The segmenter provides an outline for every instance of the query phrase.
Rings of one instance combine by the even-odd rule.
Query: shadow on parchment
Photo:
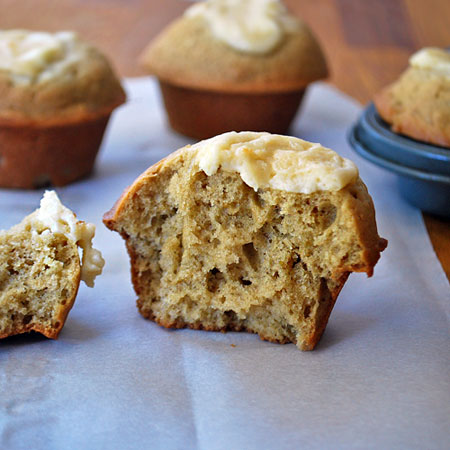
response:
[[[377,319],[373,317],[362,316],[361,314],[354,314],[340,311],[336,311],[335,315],[331,314],[330,320],[321,339],[314,350],[318,352],[331,349],[336,346],[352,339],[367,332],[375,323]]]

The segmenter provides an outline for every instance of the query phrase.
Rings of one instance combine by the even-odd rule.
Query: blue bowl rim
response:
[[[357,134],[358,122],[351,127],[348,133],[348,140],[356,152],[361,156],[375,164],[393,172],[397,173],[404,176],[420,179],[426,181],[436,182],[450,185],[450,177],[440,174],[423,171],[398,164],[390,160],[381,157],[372,152],[358,139]]]
[[[393,145],[407,151],[422,155],[428,153],[432,154],[434,156],[442,157],[450,162],[450,148],[442,146],[435,145],[420,141],[392,131],[389,124],[380,116],[373,102],[371,102],[364,110],[361,116],[361,120],[365,121],[370,128],[377,133],[378,137],[390,145]]]

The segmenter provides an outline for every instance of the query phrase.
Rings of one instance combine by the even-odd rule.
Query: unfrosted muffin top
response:
[[[67,31],[54,33],[20,30],[0,30],[0,119],[44,119],[96,113],[100,110],[110,110],[124,101],[124,93],[108,61],[96,48],[80,39],[76,33]]]

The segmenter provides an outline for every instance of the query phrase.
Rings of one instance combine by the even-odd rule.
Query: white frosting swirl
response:
[[[316,143],[311,143],[298,138],[265,133],[247,132],[229,132],[195,144],[190,148],[197,153],[195,159],[199,169],[204,171],[207,175],[211,175],[219,169],[238,172],[245,183],[255,190],[267,187],[290,192],[303,193],[307,194],[318,191],[337,191],[356,180],[358,176],[358,169],[353,162],[340,156],[335,152]]]
[[[203,17],[209,25],[215,37],[235,49],[247,53],[263,54],[272,51],[281,41],[285,33],[299,29],[300,23],[294,16],[290,14],[280,0],[208,0],[193,5],[184,13],[189,17]]]
[[[54,33],[29,31],[25,30],[6,30],[0,32],[0,71],[8,74],[12,81],[17,84],[27,84],[46,81],[61,75],[77,65],[85,56],[86,46],[82,45],[75,33],[66,31]]]
[[[53,233],[59,233],[64,235],[70,240],[77,244],[83,251],[81,270],[81,278],[89,287],[93,287],[95,278],[102,273],[105,262],[99,250],[92,247],[92,240],[95,234],[95,225],[91,223],[87,223],[82,221],[78,221],[74,213],[62,204],[55,191],[46,191],[41,201],[40,206],[36,213],[36,219]]]
[[[429,48],[424,48],[413,54],[410,58],[409,63],[413,67],[430,70],[436,73],[441,74],[450,79],[450,52],[439,48],[431,47],[427,47]]]

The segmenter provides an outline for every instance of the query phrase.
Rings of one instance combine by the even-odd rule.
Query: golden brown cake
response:
[[[35,188],[51,184],[61,186],[88,175],[91,171],[111,112],[125,100],[125,94],[107,59],[97,49],[79,39],[75,33],[69,32],[50,33],[19,30],[0,31],[0,187]]]
[[[425,48],[411,56],[409,68],[392,84],[388,86],[375,96],[374,102],[381,117],[392,126],[392,130],[418,140],[450,148],[450,52],[437,48]]]
[[[240,131],[249,130],[282,133],[286,132],[297,110],[307,85],[327,75],[325,59],[318,43],[307,25],[288,12],[280,0],[212,0],[195,4],[188,9],[183,16],[171,24],[146,48],[141,57],[141,62],[144,68],[158,77],[170,123],[175,130],[198,139],[207,138],[226,131]]]
[[[113,208],[104,217],[104,224],[124,237],[130,258],[132,281],[138,297],[137,304],[141,315],[166,327],[212,330],[243,330],[257,333],[263,339],[281,343],[294,342],[301,350],[312,350],[322,335],[338,294],[351,272],[366,272],[369,276],[387,242],[378,236],[373,204],[354,164],[329,149],[295,138],[264,133],[230,132],[179,150],[148,169],[124,193]]]
[[[88,286],[93,287],[95,277],[102,272],[104,261],[99,251],[93,248],[91,242],[95,232],[95,225],[77,220],[75,214],[61,204],[54,191],[44,193],[40,208],[28,216],[19,224],[6,231],[0,231],[0,338],[35,330],[50,338],[56,339],[64,324],[67,316],[74,303],[81,278]],[[79,247],[83,249],[83,257],[80,262]]]

